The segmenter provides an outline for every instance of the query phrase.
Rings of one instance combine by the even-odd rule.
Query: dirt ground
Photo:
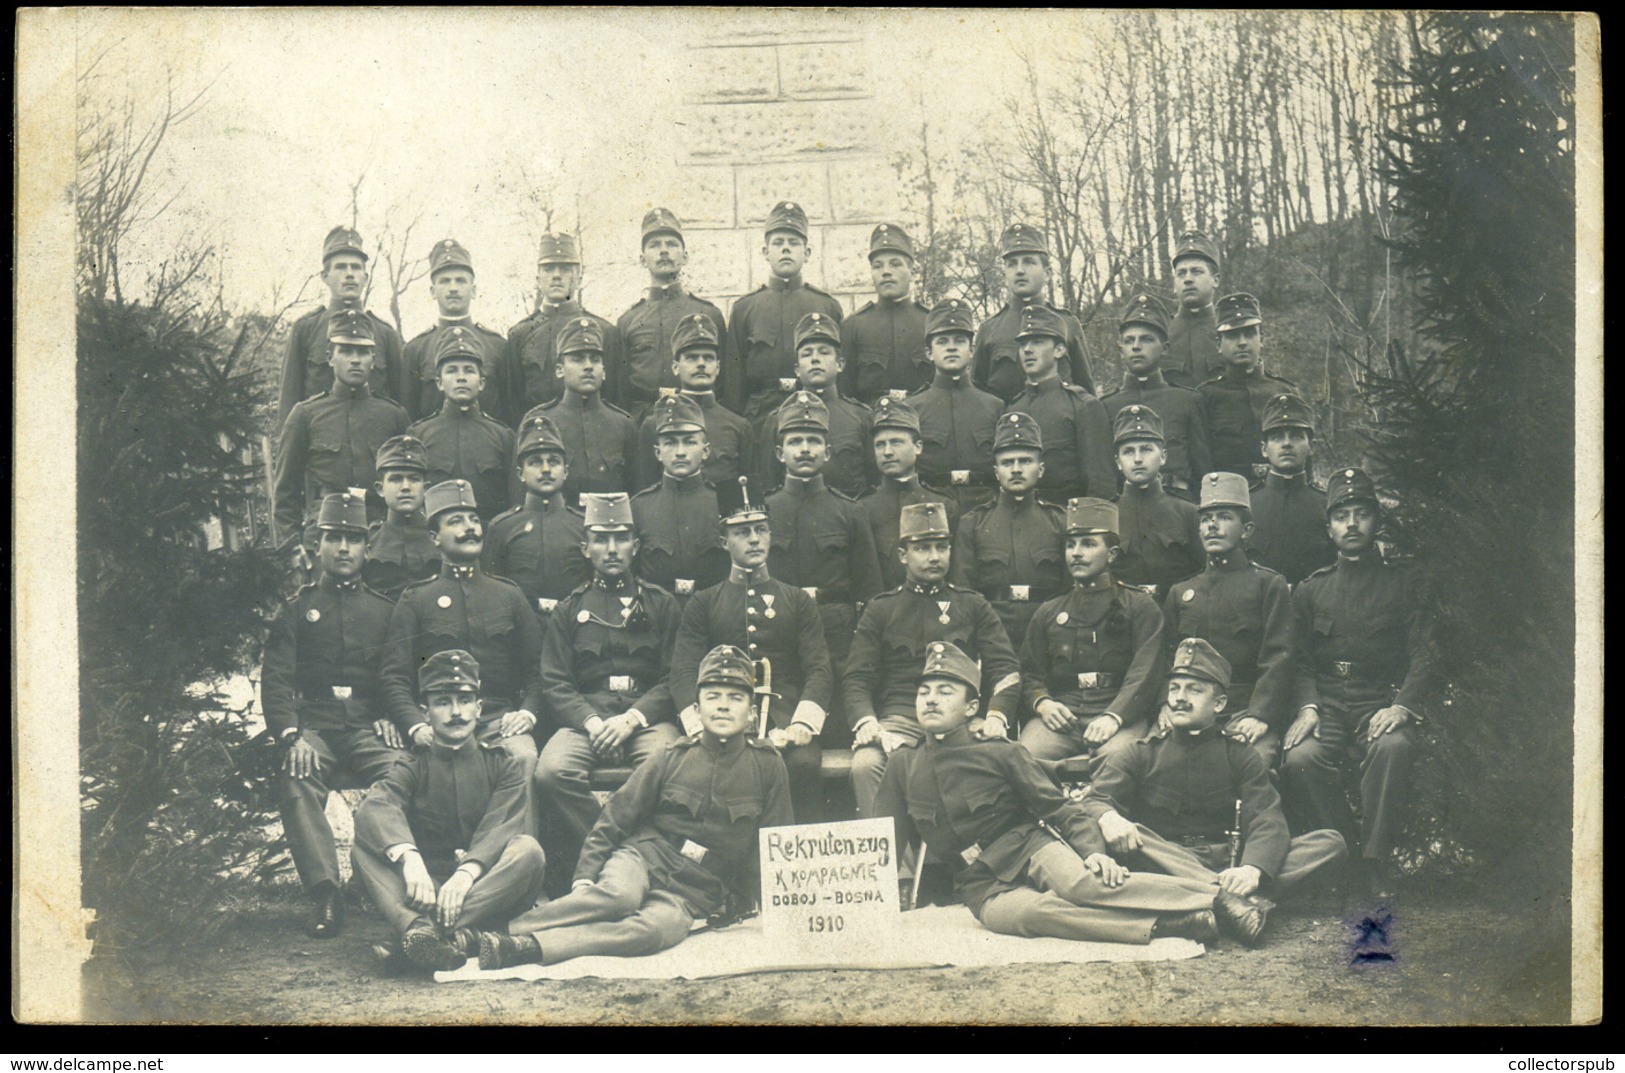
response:
[[[86,1019],[97,1022],[288,1024],[328,1023],[677,1024],[720,1019],[739,1024],[1123,1024],[1552,1024],[1568,1020],[1568,946],[1541,937],[1561,933],[1537,903],[1515,912],[1467,900],[1459,888],[1412,886],[1394,902],[1384,941],[1366,922],[1371,916],[1331,895],[1276,911],[1266,945],[1252,951],[1224,942],[1187,961],[891,971],[806,971],[692,981],[598,980],[445,984],[380,976],[368,947],[388,930],[370,912],[354,912],[342,937],[323,942],[304,937],[305,904],[292,889],[270,893],[263,908],[229,933],[200,965],[135,973],[116,962],[96,958],[85,968]]]

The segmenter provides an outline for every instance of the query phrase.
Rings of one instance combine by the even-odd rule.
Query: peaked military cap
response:
[[[460,267],[472,273],[474,270],[471,257],[466,248],[454,239],[448,238],[439,242],[432,249],[429,257],[431,281],[435,274],[444,269]]]
[[[707,684],[736,686],[749,692],[755,689],[755,667],[749,656],[740,648],[730,645],[719,645],[706,654],[699,664],[696,684],[702,686]]]
[[[1025,307],[1022,311],[1021,321],[1016,338],[1021,339],[1038,336],[1048,336],[1064,341],[1066,337],[1066,330],[1063,320],[1058,312],[1039,302]]]
[[[901,509],[899,527],[899,542],[906,542],[929,539],[946,539],[951,535],[945,505],[936,501],[906,505]]]
[[[1086,497],[1069,499],[1066,509],[1066,533],[1070,535],[1108,533],[1115,535],[1119,533],[1119,511],[1116,504],[1100,498]]]
[[[1265,434],[1277,428],[1303,428],[1313,432],[1314,428],[1314,413],[1307,402],[1295,394],[1282,393],[1271,397],[1266,403],[1263,411],[1262,430]]]
[[[828,407],[819,395],[802,389],[790,395],[779,407],[775,416],[776,435],[782,437],[786,432],[797,429],[810,429],[829,433],[829,416]]]
[[[364,494],[358,495],[352,492],[330,494],[324,497],[320,506],[317,523],[318,530],[353,531],[363,533],[367,532],[368,524]]]
[[[1380,503],[1374,483],[1364,471],[1357,469],[1343,469],[1333,474],[1328,482],[1326,510],[1328,514],[1347,502],[1367,502],[1380,508]]]
[[[358,255],[364,260],[368,259],[364,249],[362,239],[358,231],[341,225],[332,229],[323,241],[322,258],[324,266],[329,258],[341,252],[350,252]]]
[[[672,433],[697,431],[703,432],[706,428],[701,408],[693,398],[679,393],[662,396],[655,403],[653,409],[653,429],[656,436]]]
[[[978,664],[954,643],[943,641],[936,641],[929,644],[921,676],[922,680],[928,678],[946,678],[959,681],[969,686],[974,693],[980,690],[981,676]]]
[[[575,235],[566,233],[550,233],[542,236],[539,243],[538,264],[561,263],[580,264],[581,260]]]
[[[327,334],[329,341],[354,345],[376,346],[376,335],[371,318],[363,311],[356,309],[340,309],[332,313],[327,322]]]
[[[765,227],[765,233],[770,234],[775,231],[787,230],[799,235],[804,239],[808,238],[808,219],[805,210],[795,202],[781,201],[770,210]]]
[[[641,232],[642,239],[646,239],[655,233],[672,233],[681,240],[683,236],[681,221],[671,210],[657,207],[646,213],[642,221]]]
[[[1174,266],[1185,257],[1197,256],[1207,260],[1217,269],[1220,263],[1219,252],[1216,244],[1200,231],[1191,230],[1184,232],[1179,236],[1171,262]]]
[[[480,364],[482,369],[484,354],[473,332],[461,325],[455,325],[441,334],[436,346],[436,366],[455,358],[469,358]]]
[[[419,695],[425,697],[432,693],[456,692],[477,694],[480,689],[480,667],[474,656],[465,650],[453,649],[438,652],[427,658],[418,670]]]
[[[717,492],[720,518],[723,525],[743,524],[767,520],[768,516],[766,505],[754,497],[750,488],[748,476],[741,476],[734,481],[724,481],[718,485]]]
[[[1139,324],[1153,328],[1166,340],[1169,332],[1168,315],[1161,301],[1154,295],[1147,293],[1138,293],[1131,299],[1125,312],[1119,323],[1119,332],[1132,324]]]
[[[425,494],[425,510],[426,518],[431,521],[441,512],[456,509],[477,510],[472,484],[465,480],[455,479],[441,482],[430,487]]]
[[[1022,448],[1041,452],[1043,448],[1041,430],[1037,420],[1028,414],[1021,412],[1013,412],[1001,416],[996,423],[993,447],[995,457],[1000,450]]]
[[[1216,304],[1217,324],[1217,331],[1224,332],[1261,324],[1262,318],[1258,300],[1255,296],[1245,293],[1235,293],[1220,298]]]
[[[896,225],[883,223],[877,226],[871,234],[870,243],[870,255],[888,251],[900,253],[912,260],[916,257],[912,241],[904,229]]]
[[[922,432],[920,418],[916,410],[905,401],[895,399],[888,395],[882,395],[876,402],[871,412],[871,437],[885,429],[898,429],[910,432],[918,437]]]
[[[1016,223],[1008,226],[1002,234],[999,249],[1000,257],[1022,252],[1034,252],[1049,256],[1049,251],[1044,234],[1040,229],[1025,223]]]
[[[1202,479],[1200,490],[1199,511],[1222,507],[1233,507],[1251,510],[1249,485],[1245,477],[1238,474],[1222,471],[1207,473]]]
[[[631,531],[635,525],[629,496],[624,493],[601,494],[583,493],[580,498],[584,511],[583,525],[585,530],[604,532]]]
[[[1170,676],[1182,676],[1202,678],[1216,684],[1221,691],[1227,690],[1231,682],[1232,666],[1209,642],[1201,638],[1186,638],[1179,643],[1175,650]]]
[[[803,344],[817,339],[823,339],[839,347],[841,341],[839,325],[833,318],[823,313],[814,312],[804,315],[796,326],[794,346],[798,351]]]
[[[557,353],[562,356],[571,353],[587,351],[603,354],[605,346],[603,328],[591,317],[582,316],[571,319],[561,329],[557,344]]]
[[[691,347],[708,347],[717,350],[720,346],[719,333],[715,324],[710,317],[703,314],[695,313],[683,317],[674,328],[671,341],[672,354],[677,355]]]
[[[378,449],[375,456],[375,472],[381,474],[387,470],[394,469],[412,470],[421,473],[427,473],[427,461],[426,448],[422,441],[410,435],[397,435],[385,441]]]
[[[1165,444],[1164,428],[1161,418],[1152,407],[1141,404],[1131,404],[1120,409],[1114,419],[1114,445],[1133,440],[1152,440]]]
[[[522,423],[515,455],[516,460],[522,460],[532,454],[544,451],[554,451],[562,454],[566,454],[566,448],[556,424],[546,415],[539,414],[528,418]]]

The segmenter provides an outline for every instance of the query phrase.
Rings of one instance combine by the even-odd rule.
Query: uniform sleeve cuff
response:
[[[633,718],[639,725],[642,729],[647,729],[649,725],[647,717],[639,710],[635,708],[630,708],[625,714]]]
[[[812,701],[806,699],[799,701],[792,716],[792,722],[800,722],[810,728],[815,736],[821,733],[827,718],[827,713],[823,707]]]
[[[417,848],[414,844],[402,842],[386,848],[384,857],[392,863],[398,863],[410,852],[417,852]]]

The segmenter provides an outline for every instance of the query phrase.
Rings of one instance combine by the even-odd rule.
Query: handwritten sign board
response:
[[[783,950],[872,949],[899,934],[900,914],[894,823],[890,817],[871,819],[762,829],[760,833],[761,899],[764,936]]]

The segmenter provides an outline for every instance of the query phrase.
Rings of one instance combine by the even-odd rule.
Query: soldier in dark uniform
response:
[[[403,432],[409,423],[405,410],[391,400],[372,395],[368,382],[376,354],[374,326],[364,313],[343,308],[326,319],[333,381],[326,393],[302,401],[289,412],[278,443],[274,466],[275,515],[279,532],[288,536],[300,533],[325,496],[353,488],[366,490],[373,486],[375,453],[386,440]],[[381,504],[373,504],[373,516],[382,515]]]
[[[1023,311],[1018,339],[1021,363],[1027,378],[1026,387],[1006,406],[1005,414],[1022,413],[1032,416],[1042,430],[1045,446],[1044,467],[1037,490],[1056,501],[1085,496],[1109,497],[1116,489],[1110,425],[1100,401],[1084,388],[1061,380],[1055,364],[1063,353],[1064,329],[1059,316],[1046,306],[1032,306]]]
[[[489,932],[479,935],[480,967],[490,969],[535,962],[549,965],[587,955],[639,956],[656,953],[684,941],[695,920],[754,903],[760,886],[759,830],[792,823],[785,766],[770,744],[752,737],[752,663],[740,649],[723,645],[706,655],[689,687],[697,694],[701,730],[648,759],[609,801],[585,843],[569,896],[539,906],[509,924],[508,934]]]
[[[363,577],[368,586],[394,601],[408,584],[437,575],[440,570],[439,547],[427,526],[423,511],[428,458],[421,440],[403,434],[386,441],[375,455],[376,491],[387,507],[386,517],[369,528]]]
[[[922,480],[952,493],[961,515],[993,497],[996,487],[993,471],[992,446],[996,422],[1003,410],[1002,400],[972,384],[968,371],[973,347],[973,325],[969,304],[955,298],[939,303],[931,312],[927,325],[927,349],[936,372],[930,385],[907,399],[919,415],[923,448],[919,463]]]
[[[1226,710],[1221,721],[1223,733],[1253,747],[1270,769],[1277,761],[1282,735],[1292,710],[1294,644],[1290,589],[1283,577],[1271,569],[1249,561],[1242,546],[1251,529],[1250,501],[1245,479],[1230,473],[1211,473],[1202,481],[1199,524],[1207,563],[1202,572],[1169,588],[1165,603],[1165,641],[1172,653],[1185,638],[1200,637],[1224,656],[1231,669]]]
[[[429,656],[418,670],[417,679],[429,744],[396,765],[369,792],[356,813],[353,867],[371,898],[399,938],[400,956],[422,970],[450,970],[463,966],[475,944],[457,942],[457,930],[498,927],[541,896],[545,860],[541,847],[526,831],[525,789],[530,777],[530,766],[499,748],[476,740],[474,729],[481,717],[481,665],[468,651],[448,650]]]
[[[679,352],[677,334],[682,323],[697,316],[710,325],[709,346],[716,352],[711,372],[712,382],[700,390],[712,392],[723,362],[721,351],[727,337],[727,325],[722,313],[714,304],[684,290],[679,278],[688,258],[680,221],[670,210],[655,207],[642,220],[642,263],[649,274],[650,286],[645,296],[618,319],[617,330],[624,353],[618,384],[612,385],[611,394],[633,417],[642,418],[659,395],[681,386],[676,359]]]
[[[309,933],[318,938],[332,937],[342,928],[344,904],[336,848],[324,808],[330,789],[371,785],[406,755],[399,732],[386,716],[378,683],[378,659],[392,610],[388,601],[359,580],[367,524],[364,502],[346,492],[325,497],[317,520],[319,577],[291,600],[274,624],[265,651],[262,674],[262,702],[267,728],[285,750],[278,783],[283,828],[304,888],[317,907]]]
[[[563,441],[555,425],[544,416],[533,417],[526,422],[518,440],[516,468],[525,490],[523,503],[492,519],[481,562],[486,573],[516,582],[544,622],[560,600],[591,578],[591,569],[579,550],[585,538],[581,513],[562,492],[569,468]]]
[[[647,419],[655,429],[656,449],[663,471],[658,483],[636,494],[631,500],[639,543],[637,566],[641,576],[676,594],[680,605],[686,604],[692,594],[721,582],[728,576],[728,556],[717,537],[718,492],[705,478],[702,467],[708,449],[704,417],[698,405],[685,394],[661,397]]]
[[[904,581],[904,569],[895,556],[902,508],[916,503],[937,502],[945,506],[952,531],[958,521],[959,511],[953,496],[923,483],[918,475],[917,468],[923,444],[920,418],[908,402],[896,401],[884,394],[876,403],[872,415],[871,431],[876,465],[881,475],[880,483],[873,491],[859,500],[859,506],[869,523],[879,564],[882,589],[894,588]]]
[[[1212,907],[1217,891],[1206,881],[1127,871],[1110,858],[1095,822],[1063,795],[1031,755],[1013,742],[980,740],[969,733],[968,720],[975,710],[980,678],[975,662],[949,642],[930,644],[916,699],[916,716],[927,733],[899,748],[889,764],[876,801],[877,814],[895,818],[899,850],[918,840],[955,862],[955,888],[961,899],[990,931],[1005,934],[1144,944],[1157,937],[1176,936],[1211,942],[1217,934]]]
[[[482,517],[487,520],[506,510],[510,503],[509,472],[515,441],[513,430],[482,412],[479,402],[483,381],[483,350],[473,334],[461,326],[450,328],[440,338],[437,359],[437,382],[444,399],[440,412],[411,425],[406,431],[424,444],[428,465],[427,481],[432,485],[451,480],[463,480],[471,484],[481,505]]]
[[[757,666],[760,703],[767,705],[768,740],[781,751],[789,773],[789,787],[796,823],[821,822],[825,815],[819,741],[830,707],[833,675],[816,601],[806,592],[771,575],[768,564],[773,538],[766,505],[751,498],[748,479],[744,478],[719,490],[721,523],[731,567],[727,581],[698,593],[687,605],[672,658],[671,690],[686,732],[697,731],[694,685],[696,670],[704,654],[719,644],[739,646]]]
[[[559,430],[572,465],[564,490],[571,500],[582,492],[601,493],[630,492],[636,446],[636,425],[625,411],[605,400],[602,394],[609,374],[606,364],[607,337],[601,325],[591,316],[577,316],[557,332],[558,361],[553,372],[563,389],[556,398],[530,410],[526,416],[540,412],[550,418]]]
[[[1220,279],[1219,251],[1215,243],[1200,232],[1188,231],[1180,236],[1171,264],[1180,306],[1168,328],[1168,347],[1163,364],[1163,372],[1169,383],[1192,388],[1222,371],[1217,342],[1217,319],[1215,305]],[[1203,476],[1205,471],[1197,471],[1196,478]]]
[[[1065,360],[1057,362],[1060,376],[1093,395],[1094,385],[1081,326],[1073,313],[1049,305],[1042,297],[1049,278],[1049,253],[1044,235],[1035,227],[1020,223],[1010,225],[1001,237],[1000,251],[1009,299],[1004,307],[982,324],[975,340],[972,377],[975,383],[1008,403],[1025,388],[1027,379],[1020,353],[1018,336],[1026,311],[1040,307],[1052,314],[1064,346]]]
[[[1037,606],[1066,589],[1064,552],[1065,509],[1039,499],[1035,489],[1044,471],[1042,436],[1037,422],[1024,413],[1011,413],[1000,419],[994,441],[995,472],[1001,488],[996,499],[966,513],[959,523],[949,577],[956,585],[978,591],[992,604],[1013,643],[1019,643]]]
[[[1327,494],[1328,528],[1338,550],[1338,561],[1303,580],[1292,594],[1297,638],[1296,717],[1284,737],[1283,788],[1296,827],[1332,826],[1352,833],[1343,772],[1353,765],[1359,772],[1361,855],[1370,882],[1384,886],[1393,879],[1391,856],[1410,798],[1410,770],[1416,746],[1416,724],[1435,681],[1431,632],[1425,592],[1413,565],[1386,562],[1374,541],[1382,514],[1372,480],[1360,470],[1346,469],[1332,475]]]
[[[1202,383],[1198,389],[1212,450],[1214,469],[1233,472],[1253,480],[1256,469],[1261,468],[1259,446],[1262,441],[1262,419],[1265,403],[1274,396],[1294,389],[1292,382],[1265,372],[1262,361],[1263,338],[1258,300],[1250,294],[1231,294],[1221,299],[1217,307],[1220,356],[1224,364],[1224,372]]]
[[[404,351],[409,397],[405,404],[417,420],[439,412],[444,400],[439,388],[437,360],[439,340],[448,329],[459,326],[469,332],[482,354],[483,383],[479,400],[482,411],[507,425],[519,417],[519,388],[516,371],[509,361],[504,336],[474,321],[469,308],[477,293],[471,255],[456,240],[448,238],[434,245],[429,256],[431,294],[437,305],[437,324],[407,342]]]
[[[549,858],[554,864],[554,877],[570,876],[584,840],[601,810],[589,784],[593,768],[610,763],[640,764],[681,736],[667,679],[681,612],[671,593],[636,578],[631,569],[637,550],[630,501],[624,494],[585,496],[585,538],[579,551],[591,565],[594,577],[563,599],[546,624],[541,658],[543,702],[556,730],[542,748],[535,775]]]
[[[1126,479],[1117,500],[1122,553],[1113,570],[1118,580],[1144,587],[1159,600],[1173,583],[1198,573],[1206,563],[1198,523],[1198,510],[1193,502],[1167,494],[1161,486],[1161,469],[1167,457],[1164,447],[1163,424],[1157,411],[1148,406],[1135,403],[1118,410],[1113,426],[1118,468]]]
[[[1167,694],[1171,723],[1109,758],[1095,777],[1081,807],[1096,819],[1109,849],[1129,866],[1207,882],[1218,889],[1214,907],[1219,924],[1249,946],[1260,942],[1273,902],[1259,892],[1283,895],[1318,871],[1338,864],[1348,852],[1343,837],[1334,830],[1315,830],[1290,838],[1278,795],[1258,754],[1214,729],[1225,703],[1231,670],[1223,657],[1202,639],[1188,638],[1177,648]],[[1240,830],[1239,860],[1230,842],[1230,832]],[[1239,802],[1240,829],[1234,825]]]
[[[721,367],[721,348],[725,334],[720,333],[708,314],[693,313],[678,321],[668,348],[673,353],[672,366],[678,386],[675,392],[661,387],[662,394],[681,393],[700,408],[707,450],[703,466],[704,478],[714,486],[736,480],[745,471],[753,455],[753,439],[748,422],[716,400],[715,387]],[[645,487],[659,480],[663,470],[655,451],[655,423],[646,413],[639,427],[636,472],[639,485]]]
[[[972,724],[972,732],[983,737],[1007,737],[1020,706],[1020,677],[1018,660],[998,615],[981,594],[946,583],[952,553],[946,512],[940,504],[924,503],[902,508],[898,555],[906,570],[904,585],[871,599],[860,619],[843,676],[845,715],[855,734],[851,777],[860,817],[874,816],[875,800],[889,755],[904,742],[915,740],[923,733],[913,708],[919,669],[932,642],[949,640],[981,663],[984,712]]]
[[[844,322],[841,329],[844,368],[840,381],[843,394],[870,407],[886,395],[897,401],[931,381],[933,369],[925,350],[925,330],[929,309],[911,295],[915,262],[913,243],[902,227],[881,223],[871,234],[869,259],[877,296]]]
[[[1045,602],[1032,617],[1021,652],[1024,700],[1036,717],[1025,724],[1018,739],[1036,758],[1050,760],[1093,754],[1095,766],[1143,735],[1156,709],[1161,681],[1163,614],[1149,595],[1115,579],[1113,571],[1120,554],[1117,539],[1118,513],[1115,506],[1100,499],[1075,499],[1068,504],[1066,515],[1066,558],[1073,585],[1071,591]]]
[[[1126,369],[1120,388],[1101,397],[1108,416],[1114,420],[1125,406],[1138,405],[1153,408],[1161,420],[1166,458],[1161,471],[1162,489],[1193,503],[1200,478],[1212,469],[1212,458],[1200,403],[1200,396],[1193,390],[1168,383],[1161,369],[1167,335],[1167,315],[1154,296],[1141,294],[1132,301],[1119,326],[1119,349]]]
[[[823,472],[826,483],[854,499],[866,493],[874,482],[874,460],[867,446],[870,436],[870,409],[841,395],[838,378],[842,365],[840,350],[841,329],[837,321],[818,312],[805,316],[797,326],[796,389],[772,398],[772,407],[762,413],[755,426],[754,440],[757,451],[755,470],[763,488],[777,487],[784,478],[784,466],[779,454],[777,412],[791,397],[800,393],[812,393],[823,401],[828,415],[828,463]]]
[[[1310,467],[1314,414],[1308,404],[1296,395],[1282,393],[1272,397],[1265,407],[1263,419],[1263,453],[1269,470],[1264,479],[1251,489],[1254,530],[1246,546],[1252,559],[1281,573],[1293,586],[1317,570],[1334,562],[1337,555],[1324,523],[1325,490],[1311,480]]]
[[[284,357],[278,404],[278,422],[285,422],[290,411],[300,401],[327,392],[333,384],[333,372],[330,364],[328,319],[340,309],[361,311],[368,279],[367,258],[359,233],[342,225],[333,229],[323,242],[322,277],[331,295],[327,306],[300,317],[292,327]],[[406,386],[401,337],[395,328],[369,311],[363,314],[371,321],[377,351],[368,382],[372,395],[400,402]]]
[[[558,373],[560,334],[566,326],[585,318],[598,326],[604,371],[600,390],[607,393],[606,401],[614,402],[623,363],[619,330],[608,320],[586,310],[576,296],[582,280],[583,268],[575,236],[568,234],[547,234],[541,240],[537,279],[541,297],[538,310],[510,332],[510,340],[517,338],[516,378],[523,394],[519,408],[528,411],[558,398],[564,387]]]
[[[729,331],[731,346],[724,356],[728,363],[724,366],[719,392],[724,402],[752,423],[773,410],[784,395],[796,390],[797,326],[808,313],[821,313],[838,324],[843,317],[839,301],[803,280],[802,273],[810,253],[806,212],[793,202],[779,202],[767,216],[763,254],[771,272],[768,282],[733,305]]]

